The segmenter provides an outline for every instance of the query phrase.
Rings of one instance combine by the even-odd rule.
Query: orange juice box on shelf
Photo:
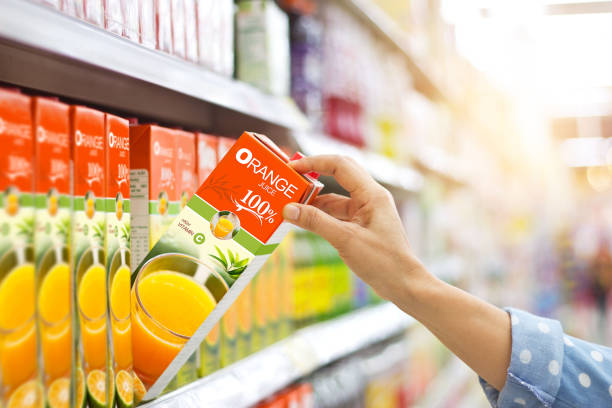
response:
[[[217,165],[217,149],[218,141],[216,136],[202,133],[197,133],[197,173],[198,185],[201,185],[206,179]]]
[[[136,267],[139,263],[162,236],[175,217],[178,198],[176,174],[176,134],[175,130],[153,125],[136,125],[130,127],[130,154],[131,235],[132,267]]]
[[[196,134],[180,130],[176,130],[176,145],[177,155],[175,176],[177,181],[177,194],[179,198],[179,206],[177,209],[182,210],[193,195],[197,188],[196,165]]]
[[[69,106],[52,99],[35,97],[32,104],[34,144],[35,224],[34,232],[35,268],[37,295],[37,312],[40,344],[39,349],[40,353],[39,360],[42,364],[40,368],[45,403],[51,406],[65,404],[70,393],[71,366],[73,337],[72,321],[71,268],[70,257],[71,211],[70,136]]]
[[[238,329],[236,343],[236,358],[239,360],[244,358],[252,352],[252,342],[253,320],[252,297],[252,285],[249,283],[235,301],[236,312],[238,317]]]
[[[135,386],[132,365],[132,355],[130,305],[131,247],[130,198],[130,181],[129,177],[130,155],[130,140],[128,120],[109,114],[105,114],[105,184],[105,205],[106,221],[105,240],[108,314],[109,340],[110,368],[109,385],[110,401],[114,401],[114,407],[128,407],[133,405],[135,389],[141,392],[135,396],[143,397],[142,386]]]
[[[0,406],[21,406],[21,401],[34,401],[33,406],[40,406],[42,398],[38,381],[35,306],[35,282],[33,236],[34,231],[33,168],[33,136],[31,118],[30,98],[13,90],[0,89],[0,138],[5,149],[5,154],[0,155],[0,334]]]
[[[227,137],[218,137],[217,152],[217,157],[218,161],[221,161],[225,155],[230,149],[234,144],[237,140]]]
[[[308,202],[316,191],[315,184],[288,166],[289,158],[264,136],[245,132],[232,147],[174,221],[163,236],[134,271],[132,275],[132,333],[134,370],[148,391],[143,400],[152,399],[161,393],[232,304],[232,310],[238,310],[235,301],[283,238],[289,227],[283,221],[281,213],[284,206],[291,202]],[[240,314],[236,313],[230,322],[235,331],[239,324]]]
[[[78,396],[74,405],[90,407],[107,404],[108,399],[107,388],[107,315],[105,253],[104,246],[106,226],[105,201],[105,124],[103,112],[81,106],[71,106],[70,111],[70,134],[72,150],[73,180],[73,203],[71,264],[72,268],[72,288],[75,319],[73,323],[77,340],[75,381],[73,395]]]

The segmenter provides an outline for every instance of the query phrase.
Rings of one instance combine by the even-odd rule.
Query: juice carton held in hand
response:
[[[288,164],[289,159],[266,137],[247,132],[242,135],[170,226],[164,235],[135,270],[132,276],[132,330],[134,371],[148,390],[145,400],[159,395],[260,268],[290,228],[283,221],[281,213],[284,206],[291,202],[307,202],[319,191],[316,183],[294,171]]]

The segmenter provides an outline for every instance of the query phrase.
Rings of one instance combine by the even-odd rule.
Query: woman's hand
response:
[[[328,194],[317,197],[312,205],[290,204],[285,207],[283,213],[285,220],[322,236],[335,247],[346,264],[381,296],[389,300],[421,322],[452,351],[481,376],[500,391],[506,380],[506,371],[510,361],[511,343],[510,319],[506,312],[478,298],[445,283],[430,275],[411,251],[391,194],[372,179],[366,171],[350,159],[338,156],[319,156],[305,158],[289,163],[299,174],[314,171],[335,178],[341,186],[350,193],[350,197]]]
[[[289,163],[299,173],[314,171],[334,178],[350,193],[350,197],[333,194],[321,195],[314,200],[313,205],[290,204],[285,207],[283,214],[287,221],[320,235],[336,247],[345,263],[383,298],[393,301],[401,297],[405,299],[407,294],[405,290],[411,280],[421,280],[432,279],[420,262],[413,256],[402,226],[393,198],[389,192],[373,180],[371,176],[351,159],[337,156],[320,156],[305,158]]]

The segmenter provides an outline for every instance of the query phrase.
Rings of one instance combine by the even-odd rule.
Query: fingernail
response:
[[[297,205],[291,204],[289,204],[284,207],[283,213],[283,217],[287,220],[294,221],[298,219],[300,214],[300,209]]]

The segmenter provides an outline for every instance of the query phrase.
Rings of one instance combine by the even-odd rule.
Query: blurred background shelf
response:
[[[211,129],[230,134],[251,128],[283,135],[289,129],[308,128],[308,122],[290,98],[269,95],[247,84],[208,71],[203,67],[145,47],[41,5],[21,0],[4,0],[0,5],[0,81],[56,94],[112,109],[177,125],[202,129]],[[233,130],[232,125],[241,127]]]
[[[335,319],[299,330],[291,336],[207,377],[142,406],[149,408],[230,407],[234,408],[249,407],[318,369],[368,347],[401,334],[414,324],[413,320],[391,304],[386,303],[353,312]]]
[[[372,0],[340,0],[341,3],[390,44],[404,55],[409,69],[414,77],[415,87],[417,90],[433,100],[444,102],[448,102],[452,99],[447,89],[442,85],[429,64],[425,62],[423,58],[418,56],[410,42],[410,38],[384,10]]]
[[[395,162],[389,158],[373,152],[369,152],[320,134],[304,133],[295,132],[293,135],[298,146],[307,155],[337,155],[348,156],[367,169],[370,174],[378,181],[396,190],[412,193],[420,191],[424,184],[424,179],[420,172],[408,165],[402,165]],[[331,178],[324,178],[324,182],[329,188],[334,190],[339,188]]]

